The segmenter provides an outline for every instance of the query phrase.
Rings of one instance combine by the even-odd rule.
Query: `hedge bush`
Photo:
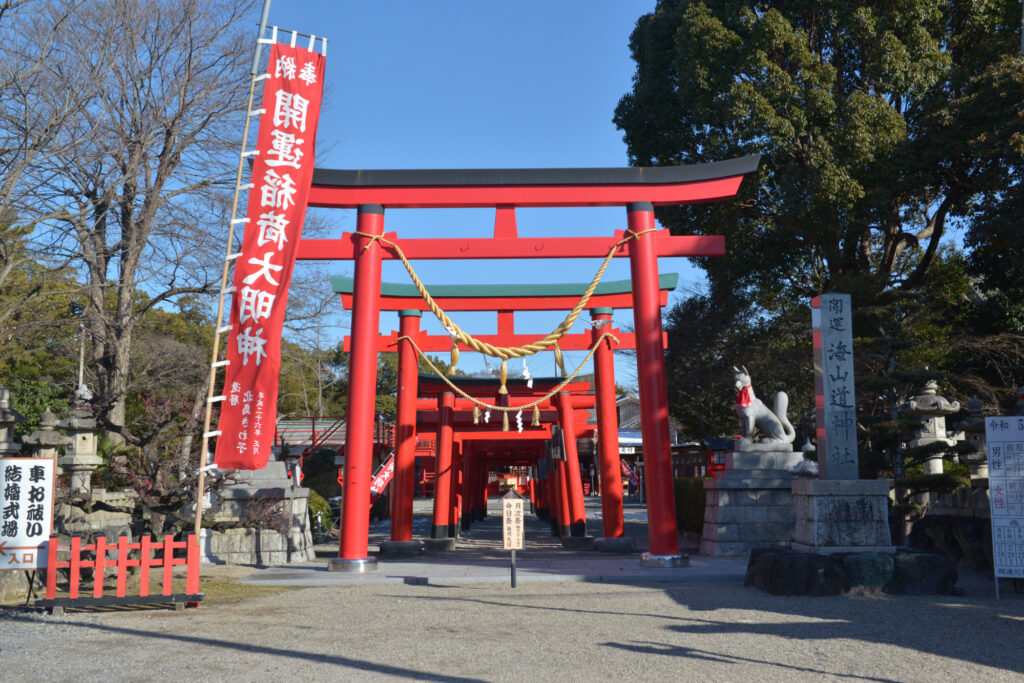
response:
[[[705,492],[703,486],[704,478],[682,477],[674,479],[674,484],[677,526],[680,531],[691,532],[698,534],[702,533],[704,522]]]
[[[318,528],[316,523],[317,513],[321,513],[322,532],[325,532],[330,530],[333,525],[330,506],[324,498],[314,490],[310,488],[309,493],[308,506],[311,528],[316,529]]]

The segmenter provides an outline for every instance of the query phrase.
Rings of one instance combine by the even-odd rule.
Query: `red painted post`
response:
[[[623,499],[621,480],[620,457],[618,449],[618,431],[613,354],[610,340],[606,339],[599,346],[594,357],[595,378],[596,388],[599,459],[603,528],[604,538],[618,538],[624,536]],[[592,328],[593,341],[610,328],[613,310],[609,308],[596,308],[591,311],[592,319],[600,322],[600,327]]]
[[[563,538],[571,535],[571,511],[567,486],[567,473],[564,460],[558,460],[554,462],[556,503],[558,523],[557,527],[558,535]]]
[[[190,534],[187,538],[188,547],[187,552],[186,593],[190,595],[194,595],[199,593],[200,585],[200,561],[198,541],[194,534]],[[189,603],[196,607],[198,603]]]
[[[436,439],[436,472],[434,486],[434,502],[431,538],[448,538],[450,507],[452,467],[454,393],[446,392],[438,395],[438,408],[439,418]]]
[[[376,560],[368,557],[368,539],[374,429],[376,420],[375,401],[377,373],[376,341],[379,331],[379,297],[381,278],[382,245],[371,238],[357,235],[354,240],[355,297],[353,303],[348,407],[341,533],[339,556],[328,567],[336,571],[360,571],[375,567]],[[380,205],[367,204],[359,206],[357,228],[360,233],[375,236],[384,234],[384,209]]]
[[[470,529],[473,519],[473,511],[475,498],[473,488],[475,477],[476,458],[475,453],[475,448],[472,442],[466,441],[463,445],[463,460],[461,494],[461,532]]]
[[[560,391],[556,398],[559,421],[563,431],[566,460],[564,464],[566,475],[565,486],[568,492],[570,532],[572,536],[586,536],[586,520],[585,505],[577,447],[574,413],[571,403],[571,394],[566,391]]]
[[[461,443],[457,441],[453,445],[451,476],[451,487],[450,508],[448,530],[448,537],[453,538],[460,536],[462,505],[462,482],[463,456]]]
[[[48,548],[47,582],[46,585],[46,599],[51,600],[55,598],[57,577],[59,541],[58,537],[51,536],[49,541]]]
[[[408,542],[412,540],[412,532],[416,436],[416,407],[418,388],[418,361],[416,352],[409,340],[404,340],[398,344],[398,373],[397,416],[395,429],[396,453],[394,479],[392,486],[394,500],[391,525],[391,541]],[[399,312],[400,320],[400,335],[415,340],[419,332],[420,311],[407,309]]]
[[[69,565],[70,576],[69,577],[69,597],[73,599],[79,597],[81,570],[81,538],[76,536],[71,538]]]
[[[96,537],[94,544],[95,550],[95,558],[93,563],[94,571],[94,580],[93,597],[98,598],[103,596],[104,581],[105,569],[107,565],[106,556],[106,537],[101,535]]]
[[[638,236],[628,243],[634,298],[634,318],[639,396],[643,409],[641,417],[644,470],[644,484],[646,488],[650,550],[650,557],[667,558],[679,555],[671,461],[666,381],[660,302],[658,296],[657,235],[653,231],[656,227],[652,203],[636,202],[627,206],[628,230]]]
[[[126,582],[128,571],[128,552],[130,544],[127,536],[120,536],[117,545],[117,570],[116,597],[126,597]]]
[[[173,586],[173,566],[174,548],[175,544],[172,535],[169,534],[164,536],[164,541],[162,549],[163,553],[162,563],[163,573],[163,595],[171,595]]]
[[[147,534],[140,539],[140,596],[149,596],[150,568],[153,564],[153,560],[152,556],[154,544],[153,544],[151,535]]]
[[[486,457],[486,451],[481,451],[479,461],[477,468],[477,476],[475,505],[477,510],[476,514],[478,519],[482,520],[487,517],[488,497],[487,487],[488,479],[488,467]]]

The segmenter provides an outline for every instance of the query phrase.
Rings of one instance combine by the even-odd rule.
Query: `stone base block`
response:
[[[272,566],[298,562],[305,562],[315,559],[315,553],[309,529],[294,529],[286,533],[267,529],[238,528],[221,531],[203,530],[201,546],[201,562],[206,563]]]
[[[621,537],[617,538],[599,537],[594,540],[593,549],[598,552],[607,553],[627,554],[636,552],[636,541],[631,537]]]
[[[791,488],[793,476],[783,470],[767,470],[756,472],[727,470],[716,475],[716,479],[705,481],[705,518],[700,550],[701,555],[720,556],[746,556],[752,549],[785,546],[792,540],[796,519]],[[762,458],[772,453],[741,453],[736,455]]]
[[[384,541],[379,544],[379,556],[383,557],[410,556],[414,556],[422,554],[423,550],[423,542],[415,540],[411,541]]]
[[[327,569],[331,572],[347,572],[362,573],[376,571],[378,567],[376,558],[368,557],[369,558],[357,559],[331,558],[328,563]]]
[[[797,479],[792,484],[797,518],[794,536],[794,548],[807,549],[822,552],[852,552],[868,549],[884,549],[892,547],[888,519],[888,502],[889,482],[885,480],[829,480]]]
[[[786,471],[804,460],[802,452],[780,451],[761,452],[739,451],[733,451],[725,455],[726,471],[743,472],[750,474],[767,470],[773,470]]]
[[[562,537],[561,542],[563,548],[570,549],[593,549],[595,540],[593,536],[570,536]]]
[[[432,552],[443,552],[455,550],[456,538],[430,538],[423,541],[425,550]]]

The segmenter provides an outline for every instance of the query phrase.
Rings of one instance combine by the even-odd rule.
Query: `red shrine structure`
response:
[[[493,379],[473,388],[462,377],[454,380],[467,397],[460,402],[443,381],[420,381],[415,344],[423,352],[450,349],[453,340],[420,333],[423,299],[397,295],[381,283],[381,261],[400,257],[398,246],[409,262],[425,259],[629,258],[631,279],[626,291],[597,290],[587,303],[596,327],[587,335],[566,335],[557,342],[561,349],[593,348],[605,537],[622,536],[621,487],[619,475],[612,350],[611,308],[633,308],[635,333],[614,332],[618,347],[636,349],[650,548],[644,564],[670,567],[680,558],[675,518],[661,309],[666,300],[658,270],[658,256],[723,256],[725,245],[723,236],[673,236],[655,227],[654,206],[708,202],[734,197],[745,175],[757,170],[758,156],[692,166],[647,168],[389,171],[315,170],[309,200],[311,206],[358,209],[357,230],[338,239],[303,239],[297,258],[351,260],[355,263],[351,291],[341,295],[352,311],[350,376],[340,550],[328,567],[336,571],[367,571],[377,564],[367,551],[378,351],[399,350],[399,377],[392,541],[411,541],[414,454],[418,430],[436,433],[437,467],[432,537],[450,538],[462,514],[485,503],[487,457],[510,463],[537,463],[556,423],[564,433],[565,460],[559,460],[534,498],[547,505],[563,530],[578,537],[586,534],[576,437],[592,428],[584,426],[590,383],[569,383],[539,406],[536,428],[531,414],[523,411],[524,428],[503,430],[502,419],[473,423],[472,399],[503,407],[526,405],[551,392],[559,380],[506,381],[498,394]],[[486,310],[498,312],[498,334],[478,338],[507,347],[537,340],[513,331],[513,310],[574,308],[581,292],[546,285],[532,295],[486,286],[475,296],[433,288],[430,292],[443,310]],[[494,207],[494,237],[481,239],[444,238],[406,239],[385,231],[385,208],[464,208]],[[519,238],[516,228],[516,207],[577,207],[624,206],[627,229],[608,236]],[[399,310],[401,330],[387,338],[378,335],[380,311]]]

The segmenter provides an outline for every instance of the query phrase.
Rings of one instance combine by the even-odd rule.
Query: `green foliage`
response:
[[[308,507],[311,528],[318,529],[322,531],[330,529],[332,525],[332,520],[330,507],[326,500],[312,488],[309,492]],[[320,525],[317,524],[318,512],[320,515]]]
[[[969,475],[944,472],[940,474],[922,474],[902,479],[896,483],[907,486],[911,493],[935,492],[941,494],[950,494],[971,484]]]
[[[11,392],[11,406],[25,418],[25,422],[15,425],[14,433],[17,441],[40,428],[40,415],[48,409],[57,416],[64,414],[70,406],[66,391],[51,381],[32,379],[16,375],[5,385]]]
[[[303,474],[302,485],[317,493],[323,498],[330,498],[341,495],[341,489],[337,481],[338,467],[335,463],[336,451],[325,447],[316,450],[305,458],[303,464]]]
[[[692,532],[698,534],[702,533],[704,522],[705,492],[703,485],[704,479],[700,478],[681,477],[674,480],[674,490],[675,494],[677,527],[682,531]]]
[[[1009,0],[963,4],[918,0],[896,4],[741,2],[730,0],[660,0],[653,12],[639,19],[629,44],[637,66],[632,90],[621,99],[614,115],[635,165],[691,164],[762,154],[759,170],[742,185],[736,201],[657,209],[658,220],[676,234],[717,234],[726,236],[727,255],[698,262],[708,275],[708,290],[688,298],[668,314],[670,411],[697,437],[733,431],[728,368],[745,363],[759,384],[784,376],[787,391],[810,385],[808,299],[825,291],[848,292],[853,296],[858,404],[864,451],[877,454],[868,465],[892,470],[899,447],[881,422],[897,423],[896,407],[931,378],[942,380],[947,397],[963,400],[976,393],[994,410],[1010,407],[1013,387],[1024,385],[1023,284],[1024,122],[1024,59],[1019,54],[1020,4]],[[791,410],[807,416],[806,393],[791,400]],[[953,230],[963,231],[966,254],[950,246]],[[762,399],[770,387],[757,387]]]

